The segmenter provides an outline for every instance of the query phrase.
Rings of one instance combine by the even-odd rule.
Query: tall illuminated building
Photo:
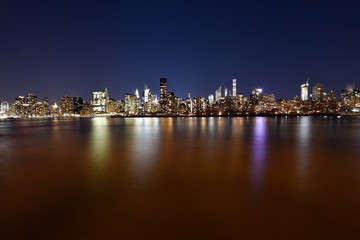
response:
[[[174,92],[167,92],[167,96],[166,100],[167,100],[166,102],[167,104],[165,108],[165,111],[169,113],[170,112],[174,112],[175,108],[175,97]]]
[[[213,94],[209,94],[208,99],[210,105],[213,105],[214,103],[214,95]]]
[[[315,102],[323,102],[324,98],[324,85],[320,83],[319,83],[315,85],[314,85],[312,89],[311,100]]]
[[[331,102],[335,102],[336,101],[336,97],[335,92],[334,90],[330,90],[328,94],[328,101]]]
[[[18,96],[15,100],[14,104],[13,105],[14,111],[14,115],[18,116],[22,116],[21,117],[26,115],[26,107],[24,107],[25,103],[25,97],[23,96]]]
[[[143,94],[143,102],[146,103],[149,101],[149,97],[150,89],[146,88],[145,87]]]
[[[189,113],[193,113],[193,100],[192,102],[190,91],[188,91],[188,98],[186,98],[186,103],[187,109]]]
[[[352,103],[352,91],[348,90],[341,90],[341,101],[344,107],[345,106],[350,106]]]
[[[25,97],[23,96],[18,96],[15,100],[15,104],[25,104]]]
[[[232,96],[235,97],[236,97],[236,81],[238,80],[234,79],[233,78],[232,89]]]
[[[224,97],[227,97],[228,93],[228,90],[225,86],[224,93]]]
[[[108,109],[108,91],[106,87],[105,90],[96,90],[92,91],[92,100],[91,100],[93,107],[93,113],[107,113]]]
[[[44,110],[44,114],[45,116],[49,116],[50,114],[50,107],[49,100],[48,98],[44,98],[42,103]]]
[[[309,80],[309,78],[306,83],[301,85],[301,99],[302,101],[306,101],[310,100],[308,98],[309,93],[308,95],[309,83],[308,84]]]
[[[251,104],[258,104],[260,94],[262,94],[263,90],[264,89],[258,88],[253,88],[252,93],[250,96],[250,99],[249,100]]]
[[[221,94],[222,90],[221,85],[215,92],[215,100],[216,102],[220,100],[221,98]]]
[[[356,88],[357,89],[353,90],[352,96],[353,100],[353,102],[352,102],[354,107],[360,107],[360,90]]]
[[[35,96],[32,94],[28,94],[27,97],[27,103],[30,105],[32,105],[36,103],[37,101],[37,96]]]
[[[70,115],[74,114],[74,105],[73,100],[72,98],[68,96],[64,96],[60,101],[60,110],[62,115],[70,116]]]
[[[137,108],[137,99],[138,99],[136,95],[134,94],[125,93],[125,104],[124,109],[126,113],[131,114],[136,114],[138,109]]]
[[[7,101],[2,101],[0,107],[0,113],[6,113],[8,111],[9,107],[9,105]]]
[[[160,79],[160,107],[162,111],[166,111],[167,103],[167,78],[165,77],[161,78]]]

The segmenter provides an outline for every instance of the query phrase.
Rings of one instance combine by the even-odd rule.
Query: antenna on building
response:
[[[309,84],[310,76],[308,76],[306,84],[308,85]]]

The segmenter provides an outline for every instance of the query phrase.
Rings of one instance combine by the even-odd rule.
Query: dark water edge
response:
[[[261,239],[265,238],[298,239],[356,239],[359,235],[360,217],[360,119],[356,117],[290,117],[266,118],[262,117],[238,118],[137,118],[115,119],[104,118],[80,119],[12,120],[0,121],[0,239],[196,239]]]

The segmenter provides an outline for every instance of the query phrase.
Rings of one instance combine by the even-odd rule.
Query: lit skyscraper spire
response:
[[[235,97],[236,97],[236,79],[233,79],[232,88],[232,96]]]

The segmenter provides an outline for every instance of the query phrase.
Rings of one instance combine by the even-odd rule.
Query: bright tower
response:
[[[309,81],[309,78],[308,78],[306,83],[301,85],[301,100],[303,101],[307,101],[309,100],[308,97]]]
[[[235,97],[236,97],[236,79],[233,79],[232,90],[232,96]]]

